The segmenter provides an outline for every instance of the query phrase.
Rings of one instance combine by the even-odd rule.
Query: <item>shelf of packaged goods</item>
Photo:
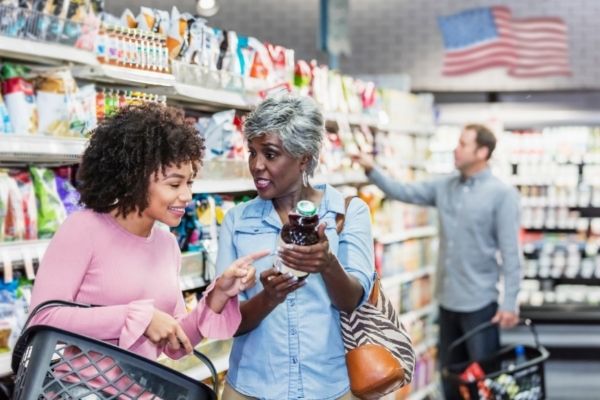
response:
[[[327,112],[323,114],[326,120],[327,121],[336,124],[340,121],[345,121],[352,125],[364,125],[372,127],[376,127],[380,126],[379,119],[375,117],[367,115],[346,113],[338,112]]]
[[[4,353],[0,354],[0,377],[10,375],[12,372],[11,367],[11,363],[12,353],[10,352],[6,352],[8,353]]]
[[[520,316],[523,318],[529,318],[535,322],[546,323],[572,323],[576,322],[585,323],[598,323],[600,320],[600,312],[597,305],[579,304],[547,304],[539,306],[521,305],[520,310]]]
[[[239,193],[255,191],[256,189],[253,181],[249,178],[239,178],[231,179],[227,178],[219,179],[208,179],[200,178],[194,181],[192,188],[192,193]],[[367,179],[361,171],[351,171],[349,172],[343,172],[318,175],[311,179],[311,183],[316,184],[320,184],[327,183],[334,186],[366,183]]]
[[[414,348],[415,356],[418,358],[422,355],[429,349],[435,346],[437,346],[438,342],[437,338],[435,337],[428,337],[423,341],[415,346]]]
[[[177,100],[182,102],[214,106],[218,108],[232,108],[245,111],[249,111],[253,106],[242,92],[222,89],[210,88],[187,84],[179,83],[175,82],[171,87],[156,88],[152,90],[153,93],[165,95],[169,100]]]
[[[192,187],[192,193],[227,193],[244,192],[255,191],[255,186],[253,181],[249,178],[230,179],[224,178],[219,180],[217,179],[205,179],[201,178],[194,181]]]
[[[423,388],[419,389],[416,391],[410,394],[407,398],[407,400],[423,400],[428,398],[434,393],[438,390],[438,384],[437,380],[433,380],[433,381]]]
[[[0,243],[0,264],[4,269],[9,261],[12,268],[19,267],[25,267],[26,273],[29,278],[33,279],[34,275],[33,268],[33,260],[40,260],[49,244],[49,240],[33,240],[27,241],[4,242]],[[6,277],[6,270],[5,272],[5,279]]]
[[[19,38],[0,36],[0,58],[9,58],[38,63],[54,65],[61,65],[69,62],[79,64],[93,65],[98,63],[94,52],[78,49],[72,46],[49,43]]]
[[[2,135],[0,142],[0,164],[5,165],[29,164],[33,163],[57,165],[74,164],[79,161],[87,143],[87,139],[79,138],[57,137],[34,135],[6,134],[8,135]]]
[[[437,308],[437,303],[433,302],[425,306],[415,310],[410,311],[400,314],[400,319],[403,324],[407,325],[416,320],[429,315],[435,312]]]
[[[422,125],[402,124],[381,124],[377,126],[379,130],[386,131],[393,133],[405,134],[419,136],[432,136],[435,132],[435,126]]]
[[[569,207],[569,209],[578,211],[580,212],[580,216],[586,218],[599,218],[600,216],[600,207]]]
[[[397,286],[420,278],[426,276],[432,275],[435,271],[435,266],[428,266],[412,271],[408,271],[398,274],[390,276],[382,277],[381,282],[384,288],[393,286]]]
[[[310,179],[311,183],[316,184],[324,184],[326,183],[335,186],[343,185],[360,184],[369,182],[365,175],[362,171],[347,171],[345,172],[336,172],[316,175],[315,177]]]
[[[162,86],[171,87],[176,83],[173,74],[150,71],[140,70],[130,68],[101,64],[96,65],[78,66],[73,68],[72,72],[75,77],[80,79],[132,86],[147,87]]]
[[[426,226],[422,227],[408,228],[395,233],[381,234],[375,234],[376,241],[380,243],[385,245],[394,243],[401,242],[412,239],[418,239],[430,237],[437,235],[437,228],[434,226]]]

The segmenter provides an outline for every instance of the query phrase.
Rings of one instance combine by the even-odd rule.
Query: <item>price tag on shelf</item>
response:
[[[2,259],[4,274],[4,281],[5,283],[9,283],[13,281],[13,271],[12,260],[7,251],[3,252],[2,251],[1,259]]]
[[[24,264],[27,279],[32,280],[35,278],[35,274],[33,264],[33,258],[30,252],[27,248],[23,248],[22,251],[22,257]]]

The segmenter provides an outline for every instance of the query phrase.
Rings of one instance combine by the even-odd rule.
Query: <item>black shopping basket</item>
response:
[[[447,379],[452,381],[460,387],[460,392],[463,399],[474,400],[502,400],[509,399],[542,400],[546,398],[545,388],[544,363],[549,358],[549,352],[539,342],[537,331],[530,319],[520,321],[520,324],[527,326],[533,335],[535,346],[525,345],[511,345],[505,346],[495,353],[481,360],[473,360],[457,364],[446,364],[442,371],[443,376]],[[469,338],[494,325],[491,321],[478,326],[455,341],[448,348],[447,357]],[[524,354],[524,359],[517,363],[516,356],[516,347],[521,347]],[[468,379],[465,375],[465,371],[471,375]],[[473,368],[480,373],[473,373]],[[479,365],[472,365],[475,361]]]
[[[211,372],[214,384],[213,390],[207,386],[185,375],[146,358],[108,343],[48,326],[40,325],[27,328],[28,323],[35,314],[43,308],[61,305],[83,307],[89,306],[63,301],[50,301],[41,304],[33,310],[15,347],[12,360],[12,368],[16,375],[13,396],[14,400],[103,399],[134,400],[216,400],[217,384],[217,373],[211,361],[201,353],[194,351],[195,355],[205,363]]]

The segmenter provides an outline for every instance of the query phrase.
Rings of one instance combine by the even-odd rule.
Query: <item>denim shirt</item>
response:
[[[338,311],[331,302],[324,282],[320,274],[311,274],[307,277],[306,285],[291,293],[253,330],[234,339],[227,379],[229,384],[237,391],[245,395],[262,399],[335,399],[350,391]],[[335,254],[346,272],[358,279],[364,290],[363,302],[367,299],[373,284],[374,268],[373,241],[368,207],[362,200],[353,199],[348,208],[343,231],[338,237],[334,221],[337,213],[344,213],[344,199],[340,192],[328,185],[320,185],[315,188],[324,192],[318,213],[321,222],[327,222],[326,233],[331,251]],[[235,259],[262,249],[272,249],[272,254],[254,263],[258,275],[273,265],[282,223],[271,201],[256,199],[237,206],[228,212],[220,231],[217,272],[222,273]],[[256,285],[240,294],[240,300],[245,301],[262,291],[263,287],[258,278]]]
[[[440,224],[440,248],[436,290],[441,306],[454,312],[473,312],[499,300],[498,284],[502,275],[504,283],[503,297],[500,301],[500,310],[516,312],[518,308],[517,299],[521,278],[521,262],[518,237],[519,227],[519,196],[516,190],[493,176],[489,169],[485,169],[474,176],[464,180],[457,174],[433,180],[406,184],[391,179],[375,168],[369,175],[369,179],[385,192],[390,198],[409,203],[437,207]]]

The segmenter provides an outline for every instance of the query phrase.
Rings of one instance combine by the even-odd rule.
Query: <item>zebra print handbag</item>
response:
[[[410,337],[402,325],[392,304],[382,291],[379,278],[377,275],[368,301],[350,313],[340,312],[340,316],[343,340],[346,351],[346,361],[352,394],[361,399],[377,399],[410,383],[412,379],[415,361],[415,356]],[[343,230],[344,215],[339,214],[336,219],[338,235]],[[352,198],[348,197],[346,201],[346,211]]]

